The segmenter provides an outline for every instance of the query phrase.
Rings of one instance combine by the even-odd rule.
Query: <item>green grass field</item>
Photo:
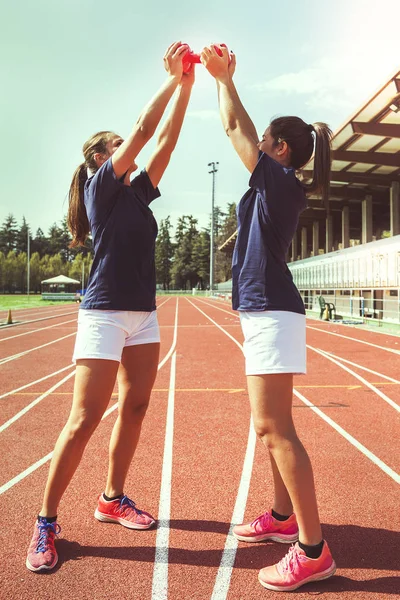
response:
[[[0,310],[4,310],[34,307],[42,307],[54,305],[59,305],[65,303],[62,301],[48,301],[42,300],[41,295],[24,295],[20,294],[16,295],[11,294],[9,295],[0,295]],[[67,303],[71,303],[71,300],[68,300]]]

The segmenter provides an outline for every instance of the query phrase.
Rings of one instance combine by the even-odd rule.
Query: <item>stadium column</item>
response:
[[[368,194],[362,202],[362,244],[364,244],[372,241],[372,231],[373,227],[372,218],[372,196]]]
[[[317,221],[313,221],[313,256],[318,256],[319,254],[319,221],[315,220]]]
[[[297,260],[297,231],[296,231],[293,238],[291,248],[291,261],[294,262]]]
[[[333,221],[332,214],[328,214],[326,218],[326,253],[328,253],[332,252],[333,242]]]
[[[349,236],[350,227],[349,226],[349,206],[344,206],[342,210],[342,247],[344,248],[348,248],[350,243]]]
[[[392,182],[390,190],[390,228],[392,237],[400,234],[400,182]]]
[[[307,258],[307,227],[302,227],[301,234],[301,259],[303,259]]]

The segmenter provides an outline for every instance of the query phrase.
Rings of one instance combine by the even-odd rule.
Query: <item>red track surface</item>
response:
[[[160,529],[141,532],[98,522],[93,518],[97,495],[103,490],[107,465],[108,440],[116,416],[115,410],[103,420],[90,442],[81,465],[63,499],[59,513],[62,530],[58,544],[60,563],[52,574],[32,574],[25,569],[25,556],[47,476],[48,461],[16,482],[15,478],[50,453],[68,414],[72,397],[73,376],[48,395],[44,394],[73,371],[72,367],[56,373],[71,363],[77,307],[70,306],[60,314],[60,307],[50,307],[23,319],[57,317],[0,330],[0,395],[15,392],[0,398],[0,433],[2,456],[0,469],[1,513],[3,517],[1,548],[0,598],[24,600],[72,599],[91,600],[110,599],[239,600],[278,597],[260,586],[257,580],[258,569],[281,558],[288,546],[271,543],[251,545],[240,543],[224,549],[235,506],[249,520],[270,507],[272,497],[271,478],[263,445],[257,441],[247,503],[246,490],[237,503],[249,431],[249,413],[242,351],[224,331],[241,344],[242,338],[238,318],[225,303],[194,298],[161,298],[158,303],[162,342],[161,357],[171,356],[160,368],[141,439],[125,490],[142,507],[163,518]],[[303,587],[294,595],[299,599],[322,593],[326,599],[357,598],[364,600],[393,598],[399,588],[398,569],[399,528],[398,507],[399,436],[398,429],[400,393],[400,343],[397,337],[309,320],[308,339],[308,375],[295,378],[296,390],[350,435],[353,444],[295,395],[294,400],[296,426],[313,462],[323,528],[338,565],[337,575],[328,581]],[[334,353],[338,362],[352,371],[348,372],[313,349]],[[174,346],[174,327],[178,302],[177,339]],[[43,398],[23,414],[18,414],[43,394]],[[49,378],[21,390],[15,391],[52,373]],[[355,373],[374,386],[372,390],[355,377]],[[168,439],[172,449],[172,463],[168,462]],[[169,467],[172,474],[172,487],[168,483]],[[226,568],[218,575],[221,559]],[[360,370],[360,365],[378,373]],[[340,357],[357,365],[340,362]]]

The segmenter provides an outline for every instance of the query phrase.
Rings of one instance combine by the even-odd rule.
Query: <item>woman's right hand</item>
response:
[[[183,63],[182,61],[183,57],[189,48],[187,44],[183,44],[180,42],[175,42],[169,46],[163,58],[164,62],[164,66],[168,74],[181,80],[183,72]]]

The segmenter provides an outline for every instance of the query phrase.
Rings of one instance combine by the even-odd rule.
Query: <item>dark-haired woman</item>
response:
[[[327,544],[323,539],[319,519],[311,464],[306,451],[297,436],[292,417],[293,374],[306,373],[305,308],[284,259],[297,228],[300,213],[306,208],[306,191],[319,191],[325,197],[329,188],[331,130],[323,123],[308,124],[297,117],[275,118],[259,140],[253,123],[242,105],[232,79],[236,63],[235,56],[223,47],[209,46],[202,51],[201,60],[216,81],[222,122],[235,150],[250,173],[250,188],[241,199],[237,209],[238,231],[232,266],[232,307],[239,312],[244,338],[244,349],[249,397],[256,432],[268,449],[272,468],[275,495],[272,508],[248,524],[237,525],[232,532],[239,540],[250,542],[270,540],[286,543],[296,542],[281,561],[260,571],[259,580],[264,587],[278,591],[291,591],[308,582],[327,578],[334,574],[336,567]],[[314,178],[308,190],[296,177],[296,171],[308,162],[315,149]]]
[[[77,337],[74,353],[76,372],[71,413],[55,447],[41,509],[36,522],[26,564],[31,571],[50,570],[56,565],[58,557],[53,540],[60,529],[57,520],[58,505],[80,461],[86,445],[106,410],[117,378],[119,393],[119,412],[110,440],[108,476],[104,493],[99,496],[95,516],[100,521],[118,523],[130,529],[147,529],[156,522],[149,513],[139,510],[124,491],[125,480],[133,457],[157,372],[160,342],[155,299],[155,271],[154,256],[157,224],[148,205],[160,195],[157,186],[167,166],[178,139],[194,81],[194,70],[183,75],[182,58],[188,47],[175,42],[163,56],[168,78],[141,114],[129,136],[125,141],[113,132],[100,132],[88,140],[83,147],[84,161],[76,171],[70,188],[68,221],[73,238],[72,246],[83,245],[90,231],[93,239],[94,259],[85,296],[79,312]],[[156,149],[145,169],[131,181],[131,174],[137,169],[135,158],[154,133],[169,102],[176,91],[176,97],[170,115],[161,129]]]

